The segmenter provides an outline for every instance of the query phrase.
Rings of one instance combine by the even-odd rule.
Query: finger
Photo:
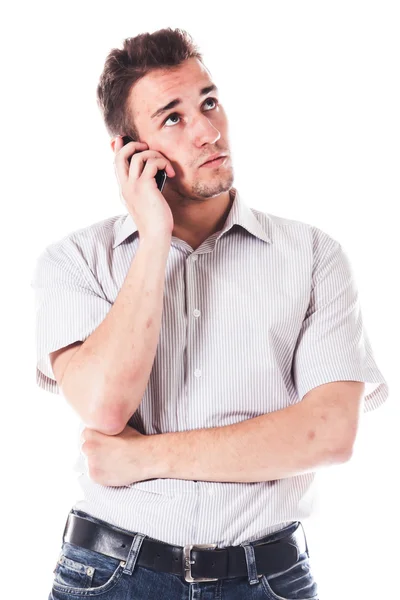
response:
[[[162,158],[162,155],[158,151],[150,150],[136,152],[132,157],[131,164],[130,162],[129,176],[135,178],[133,179],[138,179],[141,175],[144,169],[146,163],[151,159]]]
[[[118,156],[122,156],[128,163],[128,159],[132,157],[132,152],[141,152],[149,149],[148,145],[143,142],[129,142],[120,148],[117,153]]]
[[[171,164],[168,160],[164,158],[160,158],[156,159],[152,158],[146,162],[146,166],[143,170],[143,175],[149,179],[156,176],[158,170],[164,169],[169,177],[175,176],[175,173]]]
[[[132,152],[140,152],[145,151],[148,147],[147,143],[141,142],[130,142],[127,144],[123,145],[122,138],[118,136],[118,139],[116,139],[114,149],[114,165],[118,180],[122,182],[126,181],[128,179],[129,171],[129,164],[128,159],[132,157]]]
[[[133,140],[125,144],[123,142],[123,136],[119,135],[118,134],[115,138],[114,150],[114,154],[118,154],[121,149],[130,148],[130,151],[137,146],[144,147],[148,148],[148,147],[147,143],[139,141],[133,141]],[[123,157],[126,153],[127,152],[123,152]]]

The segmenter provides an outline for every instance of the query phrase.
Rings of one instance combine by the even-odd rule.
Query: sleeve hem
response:
[[[368,383],[374,383],[378,384],[373,391],[371,391],[364,396],[364,412],[369,412],[377,408],[385,402],[388,397],[389,391],[387,383],[379,371],[368,368],[345,366],[337,367],[334,365],[318,365],[318,369],[310,370],[302,374],[302,382],[298,389],[298,396],[301,400],[307,392],[320,385],[337,381],[358,381]]]

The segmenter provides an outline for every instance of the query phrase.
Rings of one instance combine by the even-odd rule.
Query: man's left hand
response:
[[[116,435],[107,435],[86,427],[81,434],[82,443],[81,450],[86,457],[90,478],[97,483],[106,486],[125,486],[135,482],[155,477],[151,470],[152,465],[154,466],[149,448],[148,440],[149,436],[143,435],[127,424],[123,431]]]

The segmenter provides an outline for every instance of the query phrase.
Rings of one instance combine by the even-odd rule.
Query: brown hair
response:
[[[195,57],[203,63],[203,58],[192,38],[185,30],[166,28],[152,33],[144,33],[124,40],[122,49],[115,48],[110,51],[106,59],[103,71],[100,77],[96,92],[97,102],[102,114],[107,131],[111,137],[120,134],[128,135],[135,141],[139,141],[139,135],[134,123],[128,102],[129,95],[134,84],[152,70],[163,68],[167,69],[178,66],[190,58]]]

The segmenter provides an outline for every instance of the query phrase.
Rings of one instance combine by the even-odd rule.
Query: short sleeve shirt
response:
[[[196,249],[173,235],[166,267],[160,338],[145,394],[128,423],[146,435],[228,425],[285,408],[300,401],[310,389],[332,381],[349,380],[365,382],[364,413],[377,408],[388,398],[388,385],[375,360],[362,315],[354,271],[342,245],[316,226],[250,208],[233,187],[231,208],[222,230],[211,235]],[[96,517],[173,544],[218,543],[220,547],[262,537],[294,521],[303,519],[312,513],[315,472],[270,482],[238,483],[156,479],[139,482],[118,488],[97,485],[89,477],[81,454],[75,464],[84,496],[74,506]],[[38,259],[32,282],[36,300],[37,384],[47,392],[60,393],[49,359],[49,353],[79,340],[84,342],[106,317],[123,284],[140,242],[137,228],[130,213],[109,218],[72,233],[45,248]]]

